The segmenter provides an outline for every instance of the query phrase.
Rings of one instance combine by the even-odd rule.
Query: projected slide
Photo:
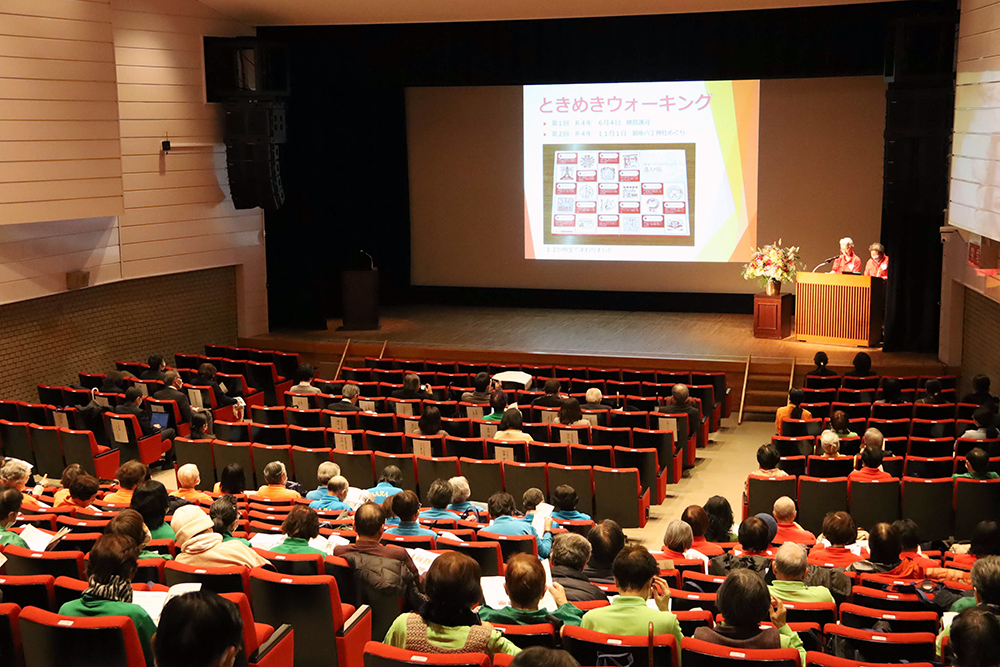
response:
[[[758,81],[674,82],[524,86],[524,134],[525,258],[554,259],[635,261],[745,261],[756,240],[757,143],[759,88]]]

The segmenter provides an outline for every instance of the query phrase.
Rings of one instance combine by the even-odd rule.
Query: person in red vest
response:
[[[869,246],[871,259],[868,260],[863,275],[887,279],[888,258],[883,245],[879,243],[874,243]]]
[[[834,260],[832,271],[834,273],[861,273],[862,265],[861,258],[854,253],[854,241],[849,237],[845,237],[840,240],[840,250],[841,254]]]
[[[816,541],[815,536],[795,522],[797,514],[795,503],[792,499],[786,496],[782,496],[774,502],[772,514],[777,523],[777,531],[771,543],[782,544],[786,542],[791,542],[803,545],[813,545]]]

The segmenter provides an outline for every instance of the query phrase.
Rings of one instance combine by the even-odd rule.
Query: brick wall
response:
[[[117,282],[77,291],[0,306],[0,399],[38,401],[37,383],[64,385],[78,382],[77,372],[106,372],[113,369],[115,360],[143,361],[152,353],[162,353],[171,365],[174,352],[202,352],[204,343],[235,344],[237,337],[236,267],[226,267]]]
[[[997,328],[1000,323],[1000,304],[966,287],[964,302],[962,363],[962,375],[959,386],[959,394],[963,395],[971,390],[971,380],[977,374],[983,373],[991,378],[991,390],[995,395],[1000,388],[1000,358],[997,354],[996,339]]]

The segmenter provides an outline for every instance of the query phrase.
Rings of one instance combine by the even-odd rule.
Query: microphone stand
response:
[[[826,260],[817,265],[812,271],[812,272],[816,272],[817,269],[831,262],[836,259],[837,255],[833,257],[829,258]]]

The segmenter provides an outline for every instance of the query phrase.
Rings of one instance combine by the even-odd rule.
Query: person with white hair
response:
[[[777,531],[772,542],[778,544],[789,542],[805,545],[813,545],[816,541],[814,534],[802,528],[795,520],[797,513],[794,500],[787,496],[782,496],[774,502],[772,515],[777,523]]]
[[[349,491],[349,483],[347,479],[340,474],[329,479],[327,487],[327,495],[321,499],[311,502],[309,507],[315,510],[321,510],[331,512],[338,511],[351,510],[350,506],[345,501]]]
[[[26,488],[31,480],[31,472],[32,468],[30,464],[22,460],[14,458],[7,458],[0,469],[0,485],[17,489],[23,494],[22,507],[29,509],[37,509],[44,506],[33,496],[31,491],[27,491]]]
[[[313,501],[322,500],[327,496],[328,490],[327,484],[332,478],[341,475],[341,469],[339,465],[331,461],[325,461],[319,464],[317,471],[317,478],[318,486],[315,490],[308,492],[305,496],[307,500]]]
[[[453,493],[451,502],[447,507],[447,509],[463,515],[469,512],[478,513],[477,507],[470,502],[471,490],[469,483],[466,477],[462,476],[456,476],[448,480],[452,488]]]
[[[693,532],[690,524],[680,520],[675,520],[668,523],[664,535],[662,552],[665,557],[672,560],[696,560],[701,562],[703,567],[702,574],[708,574],[708,558],[699,552],[692,549],[693,539]]]
[[[601,410],[608,409],[609,406],[602,404],[603,395],[600,389],[595,387],[590,387],[585,394],[585,403],[581,405],[581,409],[586,410]]]
[[[210,505],[213,501],[211,497],[195,488],[201,482],[200,471],[195,463],[188,463],[181,466],[177,471],[176,477],[178,485],[178,489],[170,494],[196,504],[203,503]]]
[[[832,273],[861,273],[862,269],[862,262],[860,257],[855,254],[853,238],[845,237],[840,240],[840,255],[835,259],[833,264]]]
[[[567,532],[554,536],[549,558],[552,581],[563,586],[567,600],[573,602],[600,600],[607,600],[607,594],[588,580],[583,571],[592,554],[592,548],[588,539],[577,533]]]
[[[789,542],[782,545],[776,553],[773,564],[775,579],[768,587],[770,594],[783,602],[834,602],[834,597],[828,589],[822,586],[807,586],[805,582],[808,566],[808,557],[804,548],[800,545]]]
[[[840,437],[836,432],[831,429],[826,429],[821,434],[820,439],[821,455],[824,457],[835,458],[839,457],[840,441]]]
[[[293,501],[302,497],[297,491],[286,487],[287,477],[286,469],[284,463],[277,461],[272,461],[265,465],[263,472],[264,480],[266,483],[257,490],[257,495],[263,498],[271,500],[286,500]]]

